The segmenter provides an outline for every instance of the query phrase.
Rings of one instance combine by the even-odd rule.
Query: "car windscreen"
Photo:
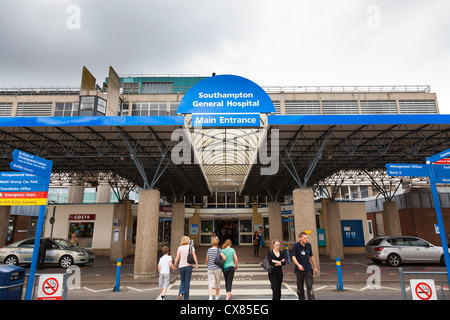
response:
[[[66,248],[75,247],[75,245],[74,245],[68,241],[63,239],[51,239],[56,243],[62,248]]]

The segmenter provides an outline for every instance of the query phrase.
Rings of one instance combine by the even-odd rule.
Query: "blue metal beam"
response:
[[[410,115],[406,114],[387,114],[383,115],[268,115],[268,125],[385,125],[418,124],[450,124],[450,114],[414,114]]]

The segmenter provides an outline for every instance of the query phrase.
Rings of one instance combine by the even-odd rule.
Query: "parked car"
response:
[[[89,263],[95,261],[95,254],[93,249],[77,247],[65,239],[55,238],[49,238],[51,242],[51,247],[46,252],[45,264],[58,264],[62,267],[66,268],[73,264],[77,265]],[[8,265],[31,264],[32,257],[35,239],[33,238],[26,238],[28,239],[21,240],[0,248],[0,261]],[[41,244],[46,238],[41,238]]]
[[[404,236],[385,236],[383,237],[375,237],[368,242],[366,246],[366,257],[377,263],[385,262],[391,266],[396,267],[403,263],[440,263],[441,265],[445,265],[445,261],[442,246],[436,246],[418,237]]]

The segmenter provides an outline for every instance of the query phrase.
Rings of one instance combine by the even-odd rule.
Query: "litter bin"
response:
[[[21,300],[22,298],[24,281],[25,277],[25,269],[21,267],[9,265],[0,265],[0,300]]]

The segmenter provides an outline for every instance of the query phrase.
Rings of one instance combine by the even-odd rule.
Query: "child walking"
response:
[[[161,289],[161,298],[162,300],[166,300],[165,294],[166,294],[167,289],[170,282],[170,269],[174,270],[176,269],[172,263],[172,257],[168,254],[170,249],[166,246],[165,245],[162,249],[163,256],[160,259],[158,264],[159,280],[159,286]]]

